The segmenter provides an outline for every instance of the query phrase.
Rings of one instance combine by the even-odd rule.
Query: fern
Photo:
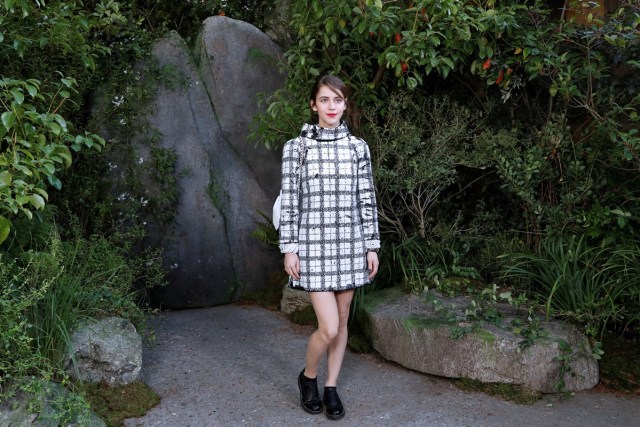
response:
[[[257,213],[262,217],[262,219],[254,221],[257,227],[251,234],[251,235],[267,245],[272,248],[277,249],[279,246],[279,235],[278,231],[274,227],[270,217],[264,213],[257,209]]]

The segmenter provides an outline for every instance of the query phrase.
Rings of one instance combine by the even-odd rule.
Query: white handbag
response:
[[[276,199],[272,210],[272,221],[275,229],[278,230],[279,228],[280,219],[281,205],[281,199],[282,191],[280,191],[280,193]]]

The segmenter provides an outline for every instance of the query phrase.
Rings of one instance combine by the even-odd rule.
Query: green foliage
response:
[[[117,62],[120,53],[112,50],[115,38],[126,37],[129,31],[121,31],[128,24],[119,2],[95,3],[86,6],[81,2],[6,1],[1,4],[0,59],[2,66],[0,77],[0,104],[3,109],[0,130],[0,238],[6,237],[12,224],[22,215],[30,218],[50,200],[50,188],[61,190],[63,170],[71,165],[76,152],[82,148],[101,148],[106,144],[103,139],[85,127],[84,107],[86,92],[98,83],[102,73],[111,69],[99,67],[107,62]]]
[[[424,99],[416,99],[407,93],[395,93],[389,97],[383,121],[371,112],[364,114],[363,128],[372,153],[374,177],[377,187],[378,207],[381,231],[401,241],[416,233],[423,238],[431,232],[430,216],[433,207],[441,198],[441,193],[455,182],[459,165],[474,166],[480,164],[481,159],[474,149],[474,120],[469,110],[445,97],[435,97]]]
[[[0,305],[3,309],[0,315],[0,340],[2,347],[0,354],[0,376],[3,381],[28,375],[60,378],[64,368],[64,356],[70,332],[81,320],[115,315],[130,319],[144,331],[144,311],[138,304],[144,295],[134,289],[137,282],[146,278],[146,286],[154,286],[164,283],[159,275],[159,259],[157,253],[150,253],[143,257],[134,259],[129,256],[130,242],[122,236],[113,236],[111,240],[97,236],[87,239],[79,236],[70,241],[62,241],[54,233],[48,246],[37,252],[25,252],[19,260],[0,263]]]
[[[526,17],[521,30],[511,32],[507,38],[497,41],[490,63],[486,68],[477,61],[472,63],[471,71],[487,79],[487,84],[500,86],[503,97],[523,96],[514,103],[527,109],[530,115],[537,102],[546,106],[546,117],[550,118],[554,111],[571,110],[575,142],[580,142],[598,133],[606,135],[614,145],[618,155],[630,160],[638,156],[638,112],[640,100],[636,89],[639,79],[637,71],[640,64],[636,59],[640,52],[640,35],[637,30],[637,25],[640,20],[640,5],[634,1],[621,1],[618,8],[603,20],[591,19],[587,25],[543,19],[544,15]],[[528,84],[532,82],[545,91],[544,96],[528,99],[529,94],[518,94],[518,88]],[[537,3],[537,13],[545,13]]]
[[[605,333],[603,341],[603,346],[604,354],[602,359],[599,364],[601,379],[601,384],[616,391],[620,391],[637,395],[640,393],[640,341],[636,339],[627,339],[623,336],[611,333]]]
[[[43,209],[48,198],[47,187],[61,188],[62,184],[56,175],[57,170],[71,166],[72,158],[69,148],[77,151],[84,147],[101,149],[105,141],[97,135],[88,133],[75,135],[71,133],[64,118],[56,112],[69,97],[75,81],[70,78],[62,78],[60,87],[54,96],[45,96],[39,92],[40,82],[32,79],[25,81],[9,79],[0,79],[0,103],[4,111],[1,116],[0,139],[0,235],[0,243],[8,237],[11,215],[23,214],[30,219],[33,215],[32,210]],[[49,106],[47,110],[40,110],[45,104]]]
[[[602,333],[607,324],[624,322],[637,312],[635,301],[626,299],[630,295],[637,294],[637,282],[632,281],[635,273],[627,266],[637,263],[637,254],[630,259],[625,259],[631,254],[626,249],[614,250],[610,247],[591,247],[585,238],[574,236],[568,239],[550,237],[543,240],[537,253],[516,253],[503,255],[507,262],[507,266],[504,272],[506,278],[523,281],[530,286],[532,291],[542,296],[547,315],[566,317],[584,325],[587,333],[594,337]]]
[[[201,23],[210,16],[223,15],[231,18],[248,22],[261,29],[264,28],[265,16],[273,7],[272,2],[264,0],[206,0],[177,2],[169,0],[134,0],[130,2],[136,14],[140,16],[141,23],[147,30],[157,33],[163,33],[170,30],[175,30],[188,40],[194,38],[200,30]]]
[[[70,384],[64,380],[62,385],[51,381],[30,377],[8,385],[8,387],[3,387],[0,396],[10,398],[17,394],[27,399],[21,406],[29,413],[34,415],[33,423],[48,425],[90,425],[96,419],[87,402],[79,393],[70,392],[64,387]]]
[[[254,221],[256,225],[256,229],[252,231],[251,235],[268,246],[274,249],[278,249],[279,245],[279,235],[272,222],[271,217],[261,211],[257,211],[261,218],[261,219]]]

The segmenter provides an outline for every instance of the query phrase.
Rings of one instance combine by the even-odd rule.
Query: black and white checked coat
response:
[[[336,128],[322,128],[316,125],[305,124],[299,137],[286,142],[283,151],[281,207],[279,236],[281,253],[298,253],[300,261],[300,281],[290,278],[290,286],[309,291],[336,291],[356,288],[369,283],[366,255],[368,249],[377,249],[380,245],[376,201],[372,177],[370,151],[365,141],[350,134],[345,123]]]

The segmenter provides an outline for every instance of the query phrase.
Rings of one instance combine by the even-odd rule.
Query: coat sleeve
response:
[[[356,151],[357,155],[358,191],[358,206],[361,217],[365,242],[365,249],[380,249],[380,239],[378,221],[377,206],[372,172],[370,151],[368,146],[365,141],[360,140]]]
[[[298,139],[294,139],[287,142],[283,149],[281,188],[281,206],[280,217],[279,240],[280,251],[283,253],[298,253],[298,247],[299,207],[299,187],[298,180],[300,174],[298,170],[300,163],[299,161],[300,155],[299,149],[300,145]]]

